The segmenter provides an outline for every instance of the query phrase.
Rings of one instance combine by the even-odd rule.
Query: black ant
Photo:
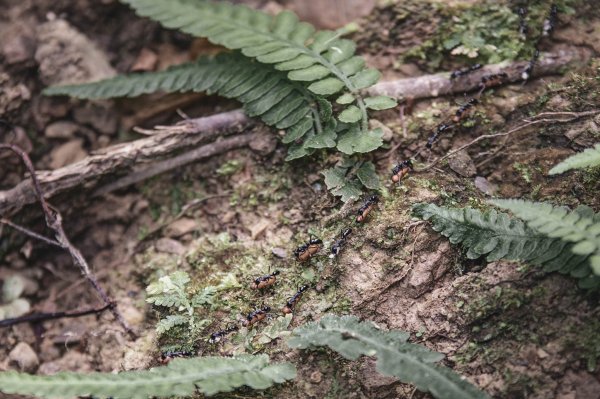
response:
[[[286,314],[292,313],[296,305],[301,298],[304,292],[310,288],[306,285],[305,285],[301,287],[300,287],[298,291],[288,300],[282,310],[283,313]]]
[[[518,14],[520,19],[519,24],[519,33],[523,38],[527,38],[528,28],[526,18],[526,17],[528,13],[527,7],[519,7],[518,10]]]
[[[508,78],[508,74],[504,72],[499,72],[501,73],[486,75],[481,78],[480,86],[481,90],[492,87],[498,86],[504,83]]]
[[[260,309],[258,309],[253,311],[247,315],[246,319],[242,321],[242,325],[245,327],[251,328],[253,325],[266,318],[268,312],[272,309],[268,306],[264,306]]]
[[[168,351],[161,353],[161,354],[159,362],[162,364],[167,364],[172,360],[175,358],[182,357],[190,357],[194,355],[194,353],[189,351]]]
[[[472,98],[471,98],[463,105],[456,111],[455,115],[452,119],[453,123],[458,123],[465,117],[469,114],[473,107],[479,103],[478,99]]]
[[[237,326],[234,325],[230,327],[220,331],[215,332],[210,335],[209,342],[210,343],[212,344],[220,342],[225,336],[234,331],[235,331],[239,330]]]
[[[544,20],[543,25],[542,32],[542,36],[547,37],[551,36],[554,30],[556,24],[558,11],[556,4],[552,4],[548,17]]]
[[[440,134],[444,133],[444,132],[452,130],[455,126],[451,124],[441,123],[443,124],[438,125],[433,135],[429,137],[426,147],[429,149],[431,149],[433,145],[437,140]]]
[[[322,240],[315,237],[311,236],[308,242],[300,246],[293,252],[297,260],[302,262],[309,259],[320,250],[322,244]]]
[[[410,159],[401,162],[395,166],[392,170],[392,176],[391,178],[394,183],[400,182],[412,169],[413,171],[413,165],[411,160]]]
[[[376,195],[371,195],[366,201],[359,209],[357,213],[356,223],[362,223],[374,207],[379,201],[379,197]]]
[[[251,288],[256,289],[262,289],[273,285],[276,281],[276,276],[280,274],[280,272],[276,270],[273,273],[256,278],[251,285]]]
[[[469,74],[476,70],[477,70],[483,67],[481,64],[474,64],[476,65],[466,67],[453,71],[450,75],[450,80],[453,80],[459,77],[461,77]]]
[[[533,72],[534,67],[539,57],[539,49],[535,48],[534,54],[528,64],[524,69],[521,75],[521,78],[526,82],[531,76]]]
[[[349,237],[352,232],[352,228],[346,228],[340,232],[340,238],[336,241],[334,243],[331,248],[331,253],[330,258],[333,258],[337,256],[340,252],[342,248],[346,245],[348,237]]]

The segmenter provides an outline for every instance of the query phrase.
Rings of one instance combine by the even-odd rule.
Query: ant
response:
[[[161,353],[161,354],[159,362],[166,365],[167,364],[172,360],[175,358],[182,357],[190,357],[194,355],[191,351],[168,351]]]
[[[294,254],[297,260],[302,262],[307,260],[311,258],[315,254],[319,251],[322,244],[322,240],[318,238],[311,235],[308,242],[300,246],[294,250]]]
[[[543,25],[542,32],[542,36],[547,37],[551,36],[554,30],[556,24],[558,11],[556,4],[552,4],[548,17],[544,20]]]
[[[508,74],[504,72],[499,72],[501,73],[486,75],[481,78],[480,86],[482,91],[486,88],[488,88],[500,85],[504,83],[508,78]]]
[[[262,289],[273,285],[276,281],[276,276],[280,274],[280,272],[276,270],[273,273],[256,278],[251,285],[251,288],[256,289]]]
[[[443,124],[438,125],[433,135],[429,137],[426,147],[429,149],[431,149],[433,145],[437,140],[440,134],[444,133],[444,132],[452,130],[455,126],[451,124],[441,123]]]
[[[525,83],[529,78],[530,78],[533,72],[534,67],[539,57],[539,49],[536,47],[533,55],[527,66],[524,69],[521,75],[521,77]]]
[[[528,11],[527,7],[519,7],[518,10],[519,20],[520,18],[519,27],[519,33],[521,37],[526,38],[528,32],[528,28],[526,18]]]
[[[392,169],[392,176],[391,178],[394,183],[396,183],[400,181],[408,174],[410,170],[413,170],[413,165],[411,160],[410,159],[401,162]]]
[[[298,291],[287,301],[285,306],[283,307],[282,311],[284,314],[288,314],[292,313],[296,305],[301,298],[304,292],[310,288],[306,285],[300,287]]]
[[[376,195],[371,195],[366,201],[359,209],[357,213],[357,215],[356,222],[359,223],[363,222],[370,212],[379,201],[379,197]]]
[[[346,228],[340,232],[340,238],[336,241],[334,243],[331,248],[331,253],[330,258],[334,258],[335,257],[339,254],[341,250],[346,244],[348,238],[352,232],[352,228]]]
[[[466,67],[453,71],[450,75],[450,80],[453,80],[459,77],[461,77],[469,74],[476,70],[477,70],[483,67],[481,64],[474,64],[476,65]]]
[[[264,306],[260,309],[258,309],[253,311],[247,315],[246,319],[242,321],[242,326],[250,328],[255,324],[262,320],[266,318],[267,314],[271,309],[269,306]]]
[[[469,114],[473,107],[479,103],[479,101],[475,98],[471,98],[463,105],[456,111],[455,115],[452,119],[453,123],[458,123],[465,117]]]
[[[237,326],[234,325],[230,327],[220,331],[215,332],[211,334],[209,339],[209,343],[214,344],[220,342],[225,336],[234,331],[235,331],[239,330]]]

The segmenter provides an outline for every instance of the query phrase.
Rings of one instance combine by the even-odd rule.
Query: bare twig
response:
[[[77,187],[94,187],[108,179],[114,179],[128,174],[137,167],[145,163],[152,163],[176,155],[182,150],[196,147],[200,144],[211,141],[220,136],[225,132],[229,133],[253,123],[240,109],[207,117],[187,120],[173,126],[157,130],[150,136],[128,143],[115,145],[104,149],[76,163],[51,171],[40,171],[36,173],[37,180],[44,193],[48,198]],[[29,204],[36,202],[36,196],[32,181],[26,180],[9,190],[0,191],[0,216],[7,217]]]
[[[36,313],[20,317],[0,320],[0,328],[4,328],[23,323],[39,323],[44,321],[62,318],[74,318],[88,315],[101,313],[115,306],[113,302],[100,308],[93,308],[79,311],[67,312]]]
[[[525,123],[514,128],[506,132],[494,134],[482,135],[455,150],[451,151],[445,155],[437,159],[425,167],[419,169],[415,169],[416,172],[426,171],[430,169],[440,162],[473,145],[483,140],[499,137],[507,136],[533,125],[547,123],[565,123],[572,122],[583,117],[600,114],[600,110],[595,110],[593,111],[589,111],[577,113],[573,113],[573,117],[566,119],[550,119],[546,118],[542,119],[535,119],[540,115],[537,115],[529,119],[525,119]]]
[[[489,65],[466,76],[453,81],[449,80],[449,72],[432,75],[427,75],[415,78],[409,78],[379,83],[368,90],[371,95],[387,95],[398,98],[412,98],[416,99],[434,97],[457,93],[463,93],[479,89],[480,80],[484,75],[505,72],[509,75],[506,83],[522,81],[521,75],[523,68],[529,63],[526,61],[521,61],[508,64],[504,63]],[[570,49],[551,54],[544,54],[540,59],[534,70],[534,76],[538,77],[557,73],[563,67],[573,62],[585,62],[590,56],[589,52],[582,49]]]
[[[46,223],[49,228],[54,231],[57,243],[65,250],[69,252],[74,262],[80,269],[82,273],[98,294],[102,300],[109,308],[115,318],[128,334],[134,339],[136,335],[118,310],[112,299],[107,294],[97,280],[95,276],[91,271],[87,262],[79,250],[72,245],[63,228],[61,214],[46,201],[36,175],[34,167],[27,153],[17,146],[12,144],[0,144],[0,149],[8,149],[20,157],[31,176],[34,193],[43,211]]]
[[[35,232],[24,227],[16,224],[4,218],[0,218],[0,224],[6,225],[26,235],[36,239],[44,242],[50,245],[55,246],[62,248],[60,244],[54,240],[53,240]]]

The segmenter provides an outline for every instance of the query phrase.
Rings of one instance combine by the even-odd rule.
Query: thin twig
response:
[[[62,248],[62,247],[57,241],[53,240],[35,232],[24,227],[16,224],[4,218],[0,218],[0,224],[6,225],[26,235],[36,239],[44,242],[50,245],[55,246]]]
[[[110,305],[109,308],[115,318],[122,327],[133,339],[136,335],[118,310],[112,299],[107,294],[91,271],[89,266],[86,260],[78,249],[71,243],[64,230],[62,223],[62,217],[59,211],[48,204],[40,187],[33,164],[27,153],[17,146],[12,144],[0,144],[0,149],[7,149],[19,156],[25,165],[30,175],[35,194],[44,214],[46,225],[55,232],[57,242],[63,249],[69,252],[74,262],[79,268],[84,276],[92,286],[106,305]]]
[[[571,122],[586,116],[595,115],[600,113],[599,109],[594,111],[590,111],[578,113],[570,119],[535,119],[536,116],[530,119],[525,119],[525,123],[514,128],[506,132],[494,134],[484,135],[480,136],[468,143],[455,150],[451,151],[444,156],[437,159],[425,167],[419,169],[415,169],[416,172],[422,172],[430,169],[440,162],[473,145],[483,140],[499,137],[507,136],[530,126],[542,123],[566,123]]]
[[[39,323],[44,321],[62,318],[73,318],[85,316],[87,315],[101,313],[114,307],[115,303],[111,303],[99,308],[93,308],[80,311],[66,312],[36,313],[20,317],[0,320],[0,328],[4,328],[23,323]]]

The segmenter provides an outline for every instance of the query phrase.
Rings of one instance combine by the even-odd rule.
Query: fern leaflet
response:
[[[274,17],[262,12],[243,6],[222,2],[183,0],[121,0],[133,8],[138,15],[148,17],[157,21],[167,28],[177,29],[195,36],[205,37],[212,42],[230,49],[240,50],[245,56],[253,58],[262,63],[272,64],[276,69],[287,72],[288,79],[305,83],[309,90],[318,96],[329,96],[342,92],[343,102],[347,107],[340,120],[351,123],[360,121],[363,133],[368,130],[367,108],[379,109],[396,105],[390,98],[383,103],[379,100],[364,101],[359,90],[370,87],[378,81],[381,73],[375,69],[366,69],[364,59],[355,55],[356,44],[350,40],[339,38],[340,33],[332,31],[316,31],[313,26],[305,22],[300,22],[294,13],[285,10]]]
[[[600,166],[600,142],[593,147],[594,148],[589,148],[582,152],[569,157],[563,161],[553,167],[549,172],[550,175],[560,174],[566,171],[574,169],[583,169],[581,168]]]
[[[286,144],[303,138],[307,140],[322,132],[322,127],[327,126],[328,120],[321,120],[314,98],[305,88],[286,79],[285,74],[251,60],[238,54],[226,53],[212,58],[204,56],[195,62],[172,67],[164,71],[151,73],[137,73],[85,84],[50,87],[43,92],[47,95],[68,95],[80,98],[92,99],[136,96],[157,91],[174,92],[192,91],[199,92],[216,93],[228,98],[235,98],[244,104],[245,112],[250,116],[260,117],[266,124],[282,129],[287,129],[287,135],[283,140]],[[292,146],[289,159],[312,153],[315,149],[305,145],[301,147],[302,152]]]
[[[327,315],[317,322],[309,323],[294,330],[293,335],[288,341],[288,345],[293,348],[306,348],[320,346],[328,346],[350,360],[357,359],[360,355],[377,356],[377,370],[383,374],[397,377],[404,382],[413,383],[420,391],[429,392],[435,397],[442,399],[466,399],[487,398],[488,396],[450,369],[433,364],[444,358],[442,354],[431,351],[424,347],[407,342],[409,334],[398,331],[381,331],[373,324],[369,322],[360,322],[358,318],[353,316],[343,316]]]
[[[295,367],[289,363],[269,364],[268,355],[243,355],[235,358],[207,357],[172,360],[167,366],[141,371],[127,371],[116,374],[110,373],[96,373],[84,374],[65,372],[49,376],[37,376],[9,371],[0,373],[0,391],[9,394],[31,395],[43,398],[60,398],[80,396],[91,396],[99,398],[142,399],[157,397],[190,396],[197,390],[206,395],[213,395],[219,392],[228,392],[245,385],[255,389],[265,389],[276,383],[281,383],[295,378],[296,372]]]
[[[571,249],[574,254],[585,257],[589,257],[589,261],[596,275],[600,276],[600,214],[595,214],[592,209],[586,206],[580,206],[572,212],[563,207],[556,207],[547,203],[538,203],[521,200],[509,199],[511,200],[496,200],[490,201],[495,205],[508,210],[527,222],[530,227],[550,237],[555,237],[574,244]]]
[[[447,208],[439,207],[433,204],[416,204],[413,208],[413,215],[421,219],[430,221],[434,230],[449,238],[451,243],[464,245],[467,250],[466,256],[471,259],[475,259],[485,255],[488,262],[504,259],[511,260],[518,260],[541,266],[548,272],[557,271],[564,274],[568,274],[579,279],[579,286],[586,288],[595,288],[600,287],[600,278],[593,276],[589,261],[588,256],[574,254],[571,250],[574,245],[558,238],[550,237],[526,225],[523,221],[511,217],[507,214],[491,210],[484,212],[470,208]]]

